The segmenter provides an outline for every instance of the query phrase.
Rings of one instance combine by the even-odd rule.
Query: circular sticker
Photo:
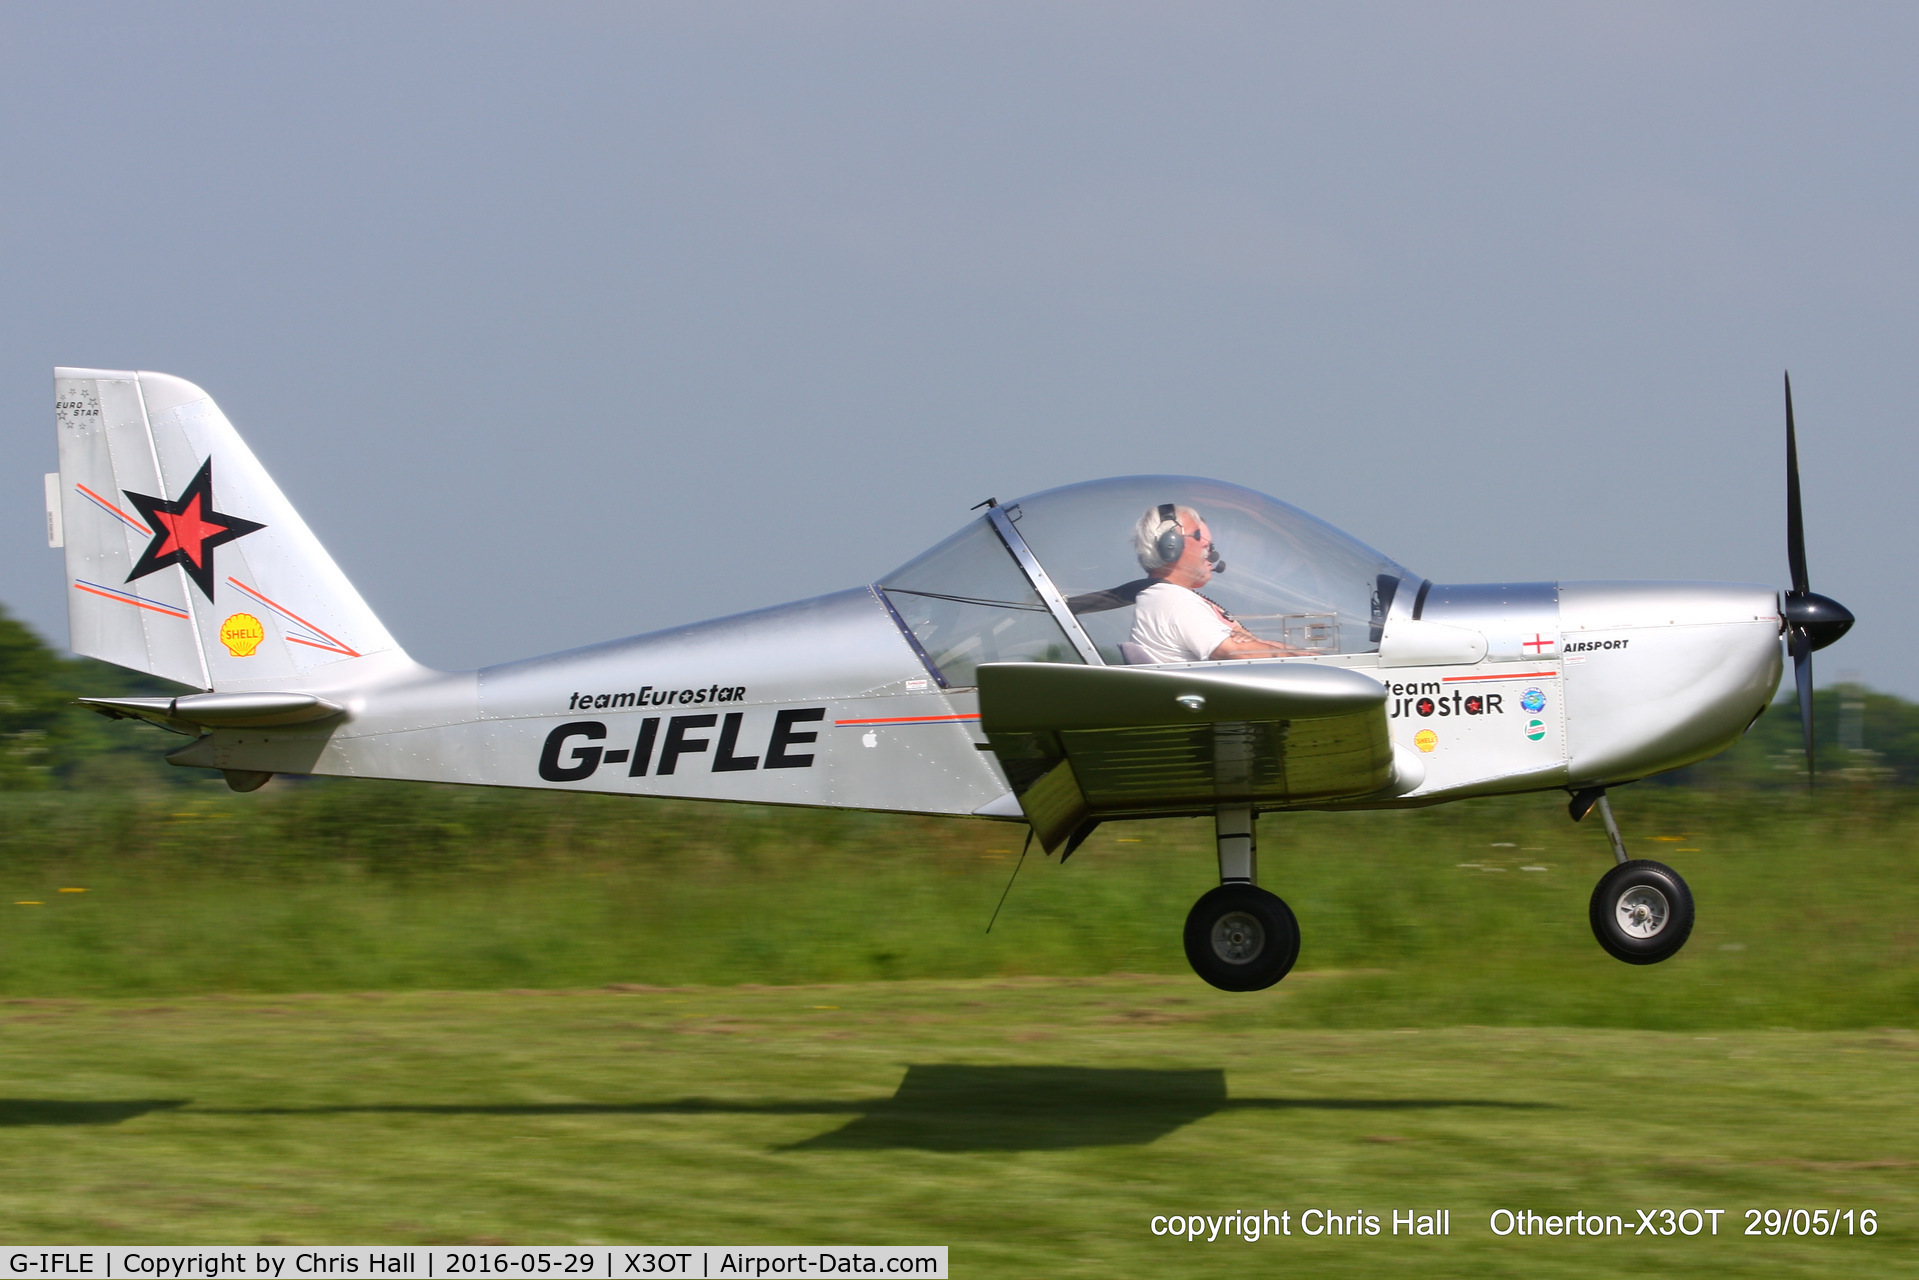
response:
[[[1546,704],[1545,696],[1542,691],[1536,688],[1529,688],[1523,694],[1520,701],[1523,710],[1530,713],[1537,713],[1543,710]]]
[[[1546,735],[1546,727],[1544,723],[1536,718],[1527,722],[1525,732],[1528,739],[1532,741],[1541,741]]]
[[[236,613],[226,618],[221,625],[218,638],[234,657],[251,657],[264,638],[264,629],[259,619],[248,613]]]
[[[1423,753],[1431,753],[1436,747],[1438,739],[1437,735],[1433,730],[1420,730],[1414,737],[1414,742],[1418,750]]]

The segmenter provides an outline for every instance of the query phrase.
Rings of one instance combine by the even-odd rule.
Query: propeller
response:
[[[1787,460],[1787,547],[1792,586],[1783,596],[1783,611],[1789,650],[1793,660],[1810,786],[1814,767],[1814,732],[1812,652],[1830,645],[1842,637],[1854,623],[1854,615],[1838,602],[1809,590],[1790,376],[1785,376]]]

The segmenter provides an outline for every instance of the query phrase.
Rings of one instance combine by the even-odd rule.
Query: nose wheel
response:
[[[1694,904],[1689,888],[1675,870],[1650,860],[1633,860],[1616,865],[1597,884],[1590,903],[1590,922],[1598,942],[1609,954],[1626,963],[1644,965],[1661,962],[1681,950],[1694,925]]]
[[[1285,902],[1272,893],[1247,883],[1228,883],[1206,893],[1191,909],[1184,930],[1185,952],[1194,971],[1209,984],[1226,991],[1254,991],[1273,986],[1289,972],[1298,958],[1300,935],[1296,918]]]

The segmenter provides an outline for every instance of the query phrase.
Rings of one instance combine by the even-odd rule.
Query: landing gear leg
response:
[[[1598,798],[1597,803],[1608,838],[1614,853],[1616,864],[1623,865],[1629,860],[1621,835],[1613,814],[1609,799],[1603,792]]]
[[[1676,871],[1656,861],[1630,859],[1604,791],[1594,796],[1588,791],[1577,794],[1570,809],[1576,821],[1597,804],[1617,863],[1597,884],[1589,905],[1589,920],[1597,941],[1610,954],[1623,962],[1639,965],[1655,964],[1676,954],[1688,939],[1696,917],[1690,889]]]
[[[1296,918],[1282,899],[1256,886],[1257,870],[1254,812],[1250,806],[1222,806],[1216,813],[1216,837],[1221,885],[1200,898],[1189,914],[1184,931],[1185,952],[1195,972],[1209,984],[1227,991],[1258,991],[1279,982],[1297,961],[1300,939]]]
[[[1226,806],[1216,811],[1216,843],[1221,885],[1239,883],[1257,885],[1257,859],[1255,813],[1251,806]]]

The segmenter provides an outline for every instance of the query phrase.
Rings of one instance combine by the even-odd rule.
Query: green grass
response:
[[[1919,1271],[1917,810],[1902,790],[1750,791],[1622,790],[1616,805],[1635,853],[1671,862],[1695,887],[1701,921],[1687,950],[1659,967],[1622,966],[1599,951],[1585,924],[1588,894],[1611,858],[1597,824],[1569,824],[1559,796],[1523,797],[1411,813],[1272,816],[1261,822],[1261,878],[1293,903],[1306,933],[1299,970],[1271,992],[1227,996],[1187,974],[1177,939],[1186,908],[1214,879],[1205,823],[1112,824],[1063,867],[1032,856],[990,937],[983,930],[1017,857],[1019,828],[969,822],[341,782],[234,795],[207,787],[0,795],[0,1142],[0,1240],[100,1243],[389,1242],[946,1243],[958,1276],[1511,1274],[1896,1275]],[[1149,1234],[1154,1213],[1452,1208],[1452,1237],[1180,1242]],[[1498,1206],[1556,1214],[1689,1207],[1727,1209],[1717,1239],[1495,1239],[1483,1224]],[[1874,1238],[1746,1238],[1743,1208],[1873,1208],[1883,1225]]]
[[[0,803],[0,995],[116,997],[189,993],[581,987],[611,983],[728,984],[1186,971],[1178,936],[1186,908],[1214,879],[1207,823],[1111,823],[1065,866],[1031,856],[992,935],[983,929],[1014,865],[1023,828],[977,822],[331,781],[237,796],[221,791],[12,794]],[[1689,947],[1667,965],[1634,969],[1604,956],[1585,923],[1590,887],[1610,862],[1598,823],[1570,824],[1560,796],[1517,797],[1408,813],[1280,815],[1261,820],[1261,878],[1293,904],[1305,931],[1300,970],[1347,972],[1338,988],[1301,988],[1296,1025],[1341,1028],[1475,1024],[1670,1029],[1911,1027],[1919,1000],[1919,880],[1913,873],[1919,814],[1904,792],[1828,788],[1814,804],[1797,792],[1726,794],[1647,788],[1620,791],[1616,805],[1635,854],[1669,861],[1693,884],[1701,917]]]
[[[154,1001],[10,1000],[0,1011],[0,1239],[100,1243],[547,1242],[948,1244],[959,1276],[1378,1275],[1399,1267],[1421,1276],[1913,1274],[1918,1267],[1919,1037],[1906,1031],[1669,1033],[1525,1028],[1318,1030],[1309,1006],[1354,991],[1357,978],[1320,975],[1249,997],[1217,994],[1187,978],[1024,979],[576,992],[208,997]],[[1445,1240],[1286,1237],[1206,1244],[1153,1237],[1152,1215],[1317,1208],[1346,1212],[1452,1208],[1455,1232]],[[1494,1239],[1484,1224],[1495,1207],[1635,1216],[1637,1207],[1725,1209],[1718,1238]],[[1883,1225],[1873,1238],[1745,1238],[1743,1208],[1874,1208]]]

